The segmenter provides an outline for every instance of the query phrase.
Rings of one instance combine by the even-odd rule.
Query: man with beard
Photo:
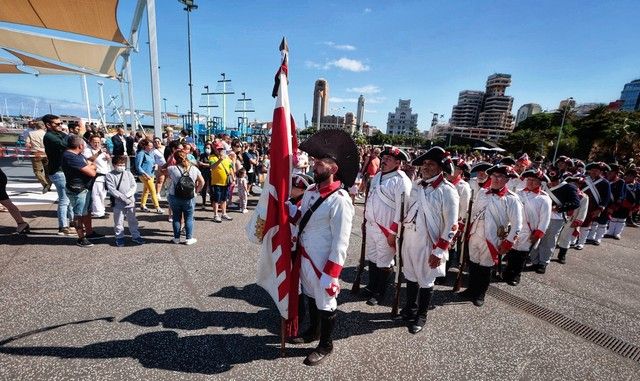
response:
[[[514,178],[518,176],[510,166],[500,164],[487,169],[491,181],[489,189],[481,189],[476,197],[473,207],[469,238],[469,287],[460,295],[471,300],[475,306],[480,307],[484,304],[485,295],[489,285],[493,266],[498,264],[499,258],[512,249],[521,231],[523,218],[522,205],[517,196],[506,187],[510,178]]]
[[[354,212],[354,208],[346,189],[354,183],[358,168],[358,154],[356,145],[350,135],[341,130],[325,129],[318,132],[303,142],[299,148],[314,158],[313,171],[315,183],[306,190],[301,201],[299,209],[290,203],[290,214],[298,225],[297,252],[301,257],[300,278],[303,293],[307,297],[310,319],[309,329],[299,337],[293,338],[292,343],[308,343],[319,339],[319,343],[315,350],[306,357],[304,365],[319,365],[333,350],[333,340],[332,335],[336,320],[337,296],[340,290],[339,277],[346,259]]]
[[[403,193],[407,198],[411,190],[411,181],[404,172],[400,170],[400,165],[409,159],[406,153],[395,147],[387,147],[381,154],[380,171],[371,178],[369,193],[365,210],[366,228],[366,244],[365,251],[369,264],[369,283],[367,287],[371,297],[367,301],[367,305],[376,305],[383,300],[388,283],[393,274],[396,240],[396,236],[398,232],[398,224],[394,222],[399,211],[401,203],[404,202]]]
[[[609,203],[611,196],[610,184],[606,179],[602,177],[602,173],[611,169],[605,163],[601,162],[589,163],[585,168],[589,175],[585,179],[585,186],[581,189],[589,198],[588,214],[582,225],[583,229],[581,230],[579,239],[575,247],[578,250],[583,249],[585,242],[598,246],[601,242],[595,239],[598,233],[598,229],[602,229],[602,236],[606,230],[606,221],[601,220],[601,216]]]
[[[414,160],[412,165],[421,166],[422,180],[413,183],[405,216],[399,216],[397,223],[404,223],[404,244],[402,248],[403,273],[407,283],[407,296],[406,303],[400,315],[403,320],[408,322],[409,333],[415,334],[421,331],[426,323],[427,312],[433,293],[434,282],[437,277],[445,275],[445,266],[448,249],[458,229],[458,212],[459,196],[453,185],[445,179],[443,172],[449,173],[453,172],[450,156],[441,148],[436,146]]]

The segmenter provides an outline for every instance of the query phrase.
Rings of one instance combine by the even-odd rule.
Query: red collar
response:
[[[452,181],[451,182],[454,186],[458,184],[462,179],[462,178],[463,177],[459,176],[457,177]]]
[[[540,194],[541,190],[541,189],[542,188],[538,187],[533,190],[531,190],[527,188],[523,189],[527,192],[531,192],[536,194]]]
[[[428,182],[424,180],[421,183],[421,185],[425,187],[432,186],[434,189],[437,188],[444,179],[444,177],[442,173],[436,177],[433,181],[429,182]]]
[[[331,183],[318,189],[320,196],[321,197],[325,198],[326,197],[332,192],[341,187],[341,183],[339,180]]]
[[[488,178],[484,183],[480,184],[481,186],[481,188],[485,189],[489,189],[491,184],[491,178]]]
[[[506,185],[504,187],[499,190],[495,190],[490,188],[487,190],[487,194],[495,194],[499,197],[503,197],[504,196],[508,193],[508,189]]]

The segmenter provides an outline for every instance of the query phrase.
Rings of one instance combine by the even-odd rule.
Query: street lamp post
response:
[[[569,97],[566,101],[565,107],[564,107],[562,119],[557,141],[553,156],[552,163],[555,163],[561,138],[564,125],[567,114],[571,107],[572,108],[575,103],[572,97]]]
[[[195,0],[179,0],[179,2],[185,5],[184,9],[187,13],[188,40],[188,56],[189,76],[190,110],[190,114],[188,119],[191,125],[192,133],[194,129],[193,122],[194,111],[193,110],[193,93],[192,74],[191,51],[191,40],[190,19],[190,15],[191,11],[199,7],[195,4]]]
[[[168,124],[167,106],[167,98],[162,98],[163,102],[164,110],[164,114],[165,124]]]

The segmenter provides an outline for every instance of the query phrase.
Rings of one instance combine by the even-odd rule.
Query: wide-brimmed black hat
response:
[[[516,164],[516,160],[512,157],[504,157],[497,163],[499,164],[511,166],[513,166]]]
[[[493,166],[492,164],[485,162],[478,162],[471,167],[471,173],[482,171],[486,171]]]
[[[349,134],[345,130],[329,128],[320,130],[300,144],[299,149],[306,152],[311,156],[317,159],[329,158],[335,161],[338,167],[338,171],[336,176],[346,187],[350,187],[354,184],[359,168],[359,158],[357,146],[355,142]]]
[[[554,164],[557,165],[557,163],[561,162],[565,162],[569,164],[571,166],[573,163],[572,159],[569,158],[569,157],[562,155],[556,159],[556,160]]]
[[[536,178],[542,182],[549,182],[550,180],[549,178],[542,170],[538,169],[535,170],[531,169],[533,170],[528,170],[522,173],[521,177],[524,178],[530,178],[528,177]]]
[[[491,175],[495,173],[500,174],[502,174],[510,178],[515,178],[519,177],[517,173],[513,170],[512,166],[501,164],[497,164],[486,170],[487,175]]]
[[[391,146],[387,146],[380,154],[381,157],[386,155],[395,157],[397,159],[403,161],[409,161],[410,159],[408,154],[402,150],[396,147]]]
[[[611,169],[606,163],[602,162],[593,162],[586,165],[585,170],[596,169],[598,169],[602,171],[610,171]]]
[[[614,172],[618,172],[616,173],[622,174],[623,173],[622,166],[616,163],[612,163],[607,165],[610,167],[609,171]]]
[[[453,173],[453,168],[451,160],[449,153],[442,148],[438,146],[434,146],[426,152],[413,160],[411,164],[414,166],[421,166],[427,160],[431,160],[439,163],[444,172],[449,173]]]

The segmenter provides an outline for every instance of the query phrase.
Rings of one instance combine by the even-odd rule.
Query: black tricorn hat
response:
[[[515,172],[511,166],[502,164],[497,164],[485,171],[489,175],[494,174],[492,173],[502,174],[510,178],[517,178],[518,176],[519,175]]]
[[[463,159],[458,157],[456,157],[452,158],[453,167],[460,169],[464,172],[468,173],[472,170],[471,169],[470,165]]]
[[[338,167],[338,171],[336,176],[346,187],[350,187],[354,184],[359,168],[359,159],[358,150],[355,142],[348,133],[340,129],[329,128],[320,130],[300,144],[299,149],[306,152],[311,156],[317,159],[329,158],[335,161]]]
[[[610,163],[612,164],[608,164],[610,171],[615,172],[617,172],[621,174],[623,173],[622,168],[619,164],[615,163]]]
[[[442,148],[438,146],[434,146],[426,152],[413,160],[411,164],[414,166],[420,166],[427,160],[431,160],[439,163],[444,172],[448,173],[452,173],[453,171],[452,165],[449,153]]]
[[[486,171],[493,166],[492,164],[485,162],[478,162],[472,167],[470,172],[472,173],[482,171]]]
[[[610,171],[611,169],[606,163],[602,162],[593,162],[586,165],[585,170],[596,169],[598,169],[602,171]]]
[[[512,157],[505,157],[501,159],[498,164],[506,165],[510,166],[514,166],[516,164],[516,160]]]
[[[408,154],[402,150],[396,147],[391,146],[387,146],[380,154],[381,157],[385,155],[393,156],[394,157],[399,160],[405,161],[409,161],[410,159]]]
[[[522,173],[521,177],[524,178],[530,178],[528,177],[536,178],[542,182],[549,182],[550,180],[548,176],[541,170],[539,169],[535,170],[531,169],[533,170],[528,170]]]

